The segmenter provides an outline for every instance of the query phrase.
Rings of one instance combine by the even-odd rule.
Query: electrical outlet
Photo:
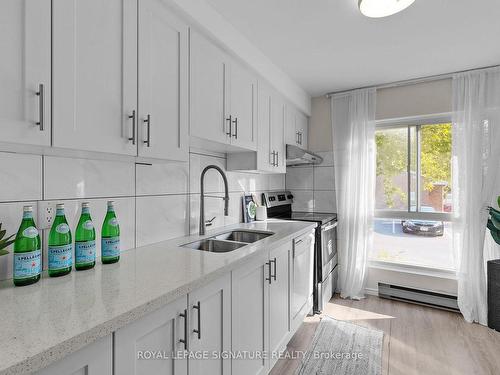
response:
[[[38,229],[50,229],[52,225],[56,212],[56,201],[40,201],[38,204],[38,219],[37,223]]]

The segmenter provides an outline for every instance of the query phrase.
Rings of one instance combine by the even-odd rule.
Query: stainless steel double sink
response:
[[[273,232],[258,231],[238,229],[226,232],[202,240],[180,245],[183,247],[204,251],[219,253],[231,252],[248,244],[253,243],[270,236],[274,234]]]

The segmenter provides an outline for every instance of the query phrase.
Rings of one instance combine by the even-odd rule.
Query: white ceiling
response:
[[[214,8],[226,18],[279,67],[314,97],[328,92],[439,74],[500,63],[500,0],[416,0],[412,6],[400,13],[386,18],[372,19],[362,16],[357,7],[358,0],[208,0]]]

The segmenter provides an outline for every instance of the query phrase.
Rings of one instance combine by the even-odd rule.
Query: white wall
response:
[[[442,80],[411,85],[382,89],[377,91],[376,119],[385,119],[451,112],[452,98],[451,79]],[[370,268],[367,283],[367,290],[373,292],[377,290],[379,282],[391,283],[413,287],[439,291],[446,293],[456,294],[457,285],[456,280],[437,276],[422,275],[379,268]],[[294,204],[297,208],[309,210],[320,210],[326,207],[331,208],[333,207],[320,198],[325,194],[323,183],[318,189],[315,182],[319,175],[312,172],[320,169],[322,165],[313,167],[287,168],[286,187],[294,192],[295,200]],[[328,155],[333,154],[333,143],[331,125],[331,114],[330,99],[323,96],[312,98],[308,138],[310,150],[316,152]],[[324,170],[320,172],[321,181],[326,181],[327,176],[334,172],[332,167],[332,172]],[[327,165],[336,165],[329,161]],[[330,183],[335,183],[331,178]],[[333,191],[327,196],[332,196]],[[339,232],[339,237],[343,236]]]
[[[91,213],[99,233],[105,213],[107,200],[114,200],[121,231],[122,251],[152,243],[197,232],[198,228],[199,196],[199,179],[201,171],[206,165],[215,164],[226,169],[226,159],[224,155],[216,156],[201,152],[190,152],[189,162],[175,162],[150,165],[121,162],[19,154],[0,152],[0,221],[9,234],[16,233],[21,220],[23,204],[34,204],[35,222],[40,201],[51,200],[65,203],[67,219],[73,232],[79,217],[79,209],[82,201],[90,201]],[[264,175],[227,172],[230,193],[229,216],[223,216],[223,203],[221,199],[206,198],[206,218],[216,217],[212,228],[242,221],[242,209],[241,198],[244,192],[261,192],[271,190],[283,190],[285,181],[284,175]],[[223,186],[220,176],[213,171],[206,173],[207,192],[222,196]],[[10,255],[0,256],[0,280],[12,278],[12,246]],[[42,230],[44,256],[46,260],[46,244],[49,230]]]

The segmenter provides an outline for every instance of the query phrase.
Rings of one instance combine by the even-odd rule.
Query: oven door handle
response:
[[[324,232],[328,231],[336,227],[337,225],[337,223],[333,223],[333,224],[325,226],[325,227],[321,229],[323,233]]]

